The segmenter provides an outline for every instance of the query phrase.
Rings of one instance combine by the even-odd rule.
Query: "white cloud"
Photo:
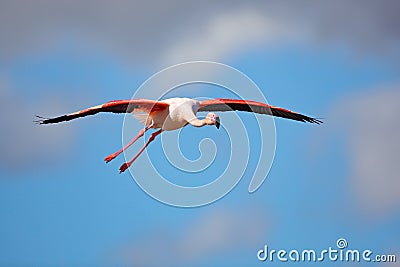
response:
[[[212,17],[205,23],[190,32],[186,32],[175,39],[173,44],[167,47],[164,53],[164,58],[160,61],[166,65],[169,65],[192,60],[205,60],[218,61],[244,49],[262,43],[276,43],[285,40],[290,37],[286,27],[278,21],[263,15],[261,12],[251,9],[239,10],[227,11],[218,16]]]
[[[323,47],[340,44],[357,52],[372,52],[378,56],[399,57],[400,28],[399,1],[391,0],[379,1],[317,1],[311,0],[299,2],[295,1],[247,1],[243,2],[221,1],[179,1],[157,2],[114,1],[98,0],[95,5],[90,1],[60,1],[42,0],[40,1],[9,1],[2,3],[0,11],[0,47],[0,59],[46,51],[57,45],[74,44],[82,48],[85,54],[93,50],[108,51],[136,65],[173,63],[191,59],[203,60],[221,58],[236,52],[240,52],[243,48],[271,44],[291,44],[300,40],[312,45]]]
[[[353,96],[349,95],[347,100],[334,106],[333,113],[336,121],[335,126],[340,127],[347,139],[347,143],[349,147],[349,155],[352,181],[351,182],[352,190],[365,211],[369,213],[380,214],[389,214],[398,210],[400,203],[400,178],[399,180],[400,166],[399,162],[400,156],[400,144],[399,140],[400,132],[400,122],[399,118],[400,110],[400,86],[390,88],[384,88]]]
[[[137,240],[131,245],[124,247],[119,255],[122,256],[129,265],[140,266],[158,266],[161,264],[164,266],[187,266],[194,262],[199,262],[216,255],[220,256],[234,252],[239,249],[243,252],[243,247],[253,246],[259,242],[261,244],[263,240],[259,240],[265,237],[265,230],[271,224],[263,217],[259,215],[263,213],[254,207],[246,208],[242,207],[234,210],[226,208],[214,209],[205,213],[193,223],[186,224],[179,232],[171,231],[179,234],[170,237],[168,229],[170,227],[176,228],[177,226],[160,225],[145,232],[146,236],[144,238]]]
[[[44,100],[39,103],[31,103],[22,95],[17,95],[10,90],[10,86],[6,82],[2,81],[0,85],[0,115],[1,134],[0,143],[0,165],[1,169],[7,170],[15,172],[27,170],[31,170],[36,164],[41,164],[46,167],[51,166],[67,152],[72,140],[73,132],[72,127],[64,127],[57,125],[46,127],[34,124],[35,114],[62,114],[63,104],[66,99],[56,98],[49,98]]]

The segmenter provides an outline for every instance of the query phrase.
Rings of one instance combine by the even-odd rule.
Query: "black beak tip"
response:
[[[219,118],[218,118],[215,123],[216,128],[219,129],[220,127],[220,122]]]

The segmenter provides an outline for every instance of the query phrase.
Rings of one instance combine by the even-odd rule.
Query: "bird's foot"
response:
[[[122,173],[129,168],[131,164],[125,163],[123,164],[122,164],[119,170],[120,170],[120,175]]]
[[[105,162],[108,163],[116,157],[119,155],[117,154],[111,154],[105,158],[104,159]]]

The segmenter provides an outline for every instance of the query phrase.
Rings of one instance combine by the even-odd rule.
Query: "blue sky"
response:
[[[287,2],[272,2],[260,7],[256,3],[243,5],[236,4],[226,9],[210,4],[199,7],[205,16],[194,15],[193,19],[173,16],[180,7],[189,12],[191,8],[177,3],[154,10],[143,4],[138,4],[144,14],[139,18],[149,27],[147,35],[139,26],[127,27],[137,21],[133,18],[119,19],[114,13],[124,15],[124,9],[133,10],[132,5],[99,3],[87,19],[83,19],[86,7],[79,3],[69,5],[61,1],[56,4],[44,1],[42,9],[57,15],[67,5],[66,14],[76,14],[75,22],[66,15],[40,17],[42,12],[22,4],[4,4],[5,10],[26,16],[19,22],[5,15],[2,19],[14,23],[19,35],[3,30],[2,34],[10,41],[3,43],[10,53],[1,52],[0,84],[3,106],[0,175],[0,265],[115,266],[253,266],[269,264],[257,261],[256,252],[266,244],[275,249],[324,249],[335,244],[338,238],[345,237],[351,248],[370,249],[377,253],[396,254],[399,259],[400,185],[397,178],[399,153],[397,138],[400,128],[397,117],[399,95],[398,36],[384,25],[395,25],[399,21],[387,15],[397,5],[388,1],[379,8],[372,2],[356,2],[337,4],[331,12],[316,2],[309,1],[310,9],[328,15],[322,18],[310,16],[307,10]],[[323,126],[309,125],[281,119],[275,119],[277,135],[275,159],[267,179],[258,191],[249,195],[247,189],[258,158],[258,152],[251,153],[247,171],[237,186],[225,197],[207,206],[188,209],[169,206],[155,200],[142,191],[129,174],[117,174],[124,157],[105,165],[103,158],[121,147],[123,115],[103,114],[58,125],[38,126],[33,124],[34,114],[50,116],[71,112],[114,99],[128,99],[146,79],[164,67],[193,59],[218,61],[238,69],[254,80],[271,104],[325,119]],[[192,175],[174,170],[161,154],[161,139],[154,141],[147,150],[155,165],[174,175],[176,183],[197,185],[209,182],[226,167],[227,134],[212,127],[197,129],[186,127],[180,143],[184,155],[191,159],[199,156],[196,141],[210,136],[217,145],[217,159],[205,173]],[[220,97],[226,94],[216,88],[198,85],[201,96]],[[256,125],[250,114],[240,114],[250,134],[256,132]],[[351,35],[348,31],[368,28],[372,20],[375,28]],[[145,176],[146,170],[135,164],[133,170]],[[342,20],[328,19],[336,13],[344,14]],[[350,15],[358,8],[363,11],[356,19]],[[251,145],[258,147],[260,139],[250,138]],[[152,23],[147,21],[153,13],[160,14]],[[132,152],[139,149],[141,143],[133,145]],[[226,114],[220,113],[222,124]],[[241,24],[233,23],[232,16]]]

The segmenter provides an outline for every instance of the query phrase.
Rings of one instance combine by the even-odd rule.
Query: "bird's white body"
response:
[[[200,102],[196,100],[188,98],[170,98],[159,102],[163,102],[169,105],[168,109],[160,112],[150,113],[149,115],[145,114],[134,114],[138,120],[139,120],[147,126],[151,125],[153,122],[153,128],[160,128],[164,131],[169,131],[178,129],[184,127],[187,123],[196,119],[196,114],[199,108]],[[145,120],[142,119],[145,117]]]

